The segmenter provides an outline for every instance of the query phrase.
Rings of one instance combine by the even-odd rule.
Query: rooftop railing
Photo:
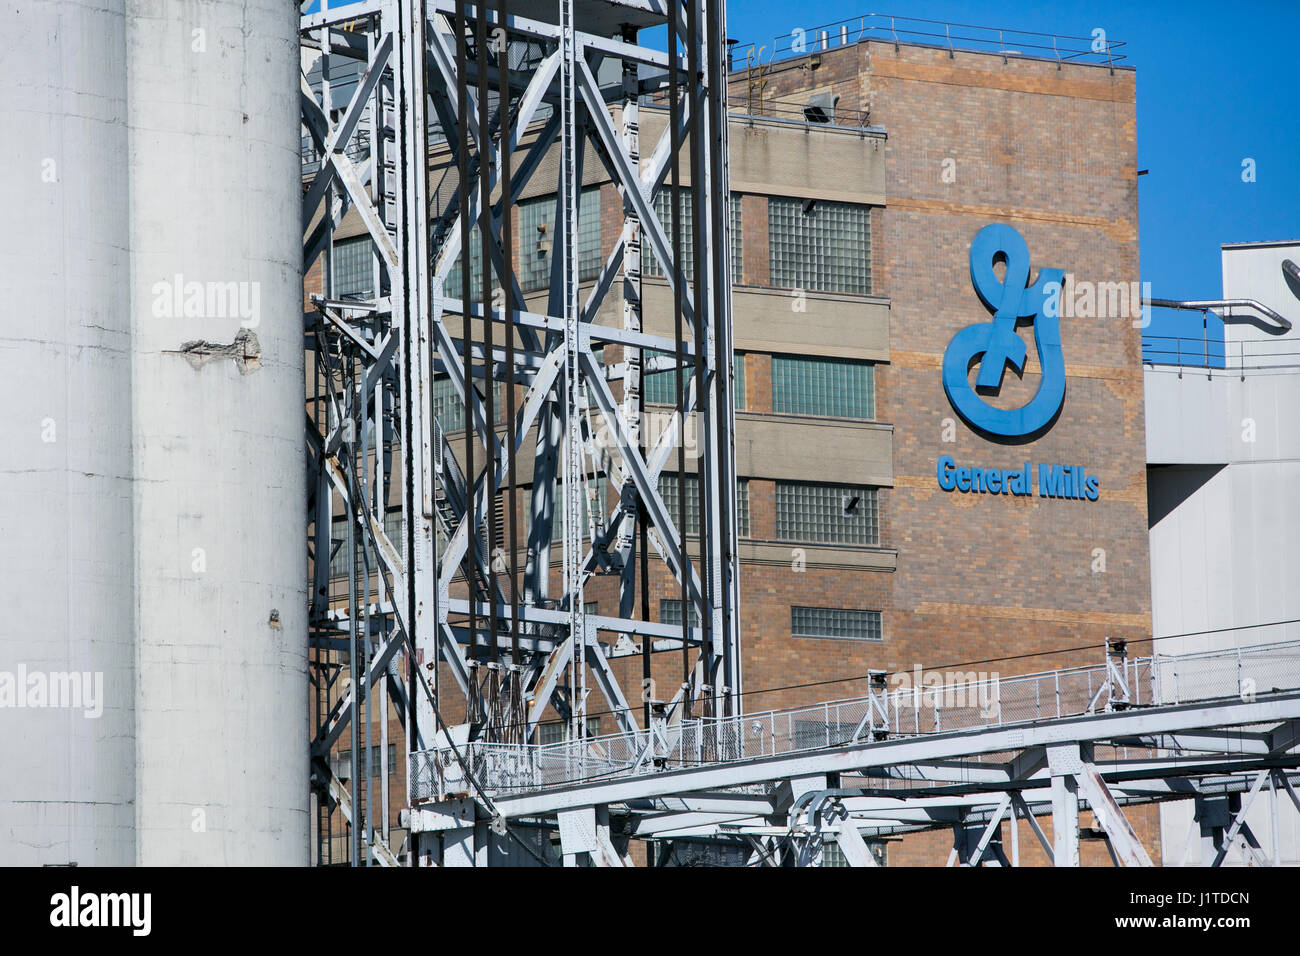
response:
[[[1223,337],[1197,336],[1142,336],[1142,361],[1148,368],[1164,367],[1232,372],[1242,377],[1255,373],[1273,373],[1300,368],[1300,340],[1290,339],[1227,342]]]
[[[1126,58],[1119,51],[1125,43],[1109,40],[1102,31],[1086,37],[965,24],[873,13],[807,28],[799,27],[764,44],[750,43],[736,45],[730,54],[733,70],[814,53],[866,40],[935,47],[954,53],[958,51],[994,53],[1006,58],[1017,57],[1050,60],[1062,65],[1068,63],[1088,63],[1113,68]]]

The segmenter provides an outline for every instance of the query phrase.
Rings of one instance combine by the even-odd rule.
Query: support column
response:
[[[1079,867],[1078,785],[1074,776],[1083,770],[1083,762],[1078,743],[1047,747],[1047,753],[1051,780],[1054,866]]]
[[[1224,834],[1231,821],[1231,814],[1226,797],[1197,797],[1195,804],[1194,822],[1199,829],[1199,853],[1198,864],[1202,866],[1211,866],[1224,846]]]

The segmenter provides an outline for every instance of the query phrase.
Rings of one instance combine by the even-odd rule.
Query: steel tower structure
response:
[[[364,0],[335,8],[326,0],[302,15],[303,268],[320,264],[324,293],[310,297],[306,314],[312,591],[312,676],[316,697],[312,766],[320,860],[328,857],[330,807],[351,820],[348,860],[395,863],[390,837],[388,707],[401,714],[407,753],[479,742],[528,743],[548,707],[566,720],[569,739],[583,738],[596,690],[624,732],[659,719],[738,715],[741,687],[737,603],[726,121],[724,7],[704,0],[561,0],[557,2]],[[544,303],[526,299],[517,274],[511,212],[522,190],[545,170],[555,178],[550,280]],[[578,281],[584,160],[594,155],[620,192],[624,225],[593,284]],[[370,238],[372,294],[358,299],[339,292],[332,251],[335,232],[352,209]],[[642,330],[641,269],[648,254],[674,290],[673,337]],[[643,427],[642,370],[673,371],[677,409],[658,435]],[[649,575],[661,562],[678,584],[684,611],[680,627],[649,621]],[[587,613],[583,585],[601,573],[619,576],[618,614]],[[656,701],[649,660],[655,650],[681,657],[681,685]],[[641,655],[643,686],[621,687],[609,657]],[[643,105],[665,115],[663,136],[643,150],[638,129]],[[682,536],[689,493],[700,501],[698,550],[690,554]],[[660,493],[659,476],[676,455],[676,514]],[[664,25],[671,54],[638,42],[641,31]],[[597,312],[618,288],[622,322],[599,322]],[[347,574],[346,595],[330,595],[330,559]],[[561,528],[558,587],[550,580],[553,525]],[[347,785],[328,759],[334,746],[348,750]],[[594,490],[601,481],[618,490],[617,502],[603,511]],[[531,495],[520,493],[520,456],[531,456]],[[662,221],[654,200],[664,189],[679,197]],[[452,400],[434,396],[434,380],[451,384]],[[692,424],[694,471],[685,462]]]

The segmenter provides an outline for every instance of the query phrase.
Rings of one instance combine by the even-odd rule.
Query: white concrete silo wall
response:
[[[280,0],[127,0],[130,220],[134,400],[133,409],[137,615],[137,861],[143,864],[306,864],[308,842],[306,720],[304,435],[299,209],[297,5]],[[256,336],[260,367],[240,369],[235,358],[218,356],[194,366],[179,350],[194,340],[230,346],[243,327]]]
[[[4,621],[0,652],[0,865],[124,864],[134,859],[134,773],[130,315],[127,296],[126,77],[123,0],[4,1],[0,12],[8,34],[0,63],[0,146],[4,172],[0,187],[8,219],[0,244],[5,307],[0,310],[0,401],[5,423],[0,459],[4,506],[0,530],[0,600]],[[89,675],[80,688],[57,677],[69,673]]]

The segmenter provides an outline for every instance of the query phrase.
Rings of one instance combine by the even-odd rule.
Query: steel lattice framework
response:
[[[568,721],[570,737],[581,738],[592,689],[626,732],[648,722],[652,704],[673,723],[692,715],[735,716],[741,690],[737,602],[725,100],[721,4],[659,0],[466,3],[461,0],[364,0],[342,6],[303,4],[304,272],[319,264],[324,293],[311,296],[306,316],[312,536],[312,663],[317,719],[312,762],[319,842],[325,848],[332,806],[351,820],[349,860],[390,862],[388,707],[402,713],[407,752],[480,741],[529,742],[548,707]],[[542,168],[557,168],[549,291],[543,303],[527,299],[516,274],[511,210]],[[593,284],[579,283],[580,196],[585,156],[595,154],[622,199],[624,226]],[[641,654],[648,678],[651,652],[681,650],[683,679],[674,697],[663,703],[621,687],[596,635],[613,633],[620,654]],[[350,212],[365,226],[372,261],[370,295],[345,295],[335,271],[336,233]],[[655,258],[673,290],[675,336],[641,331],[642,250]],[[675,370],[677,402],[671,421],[657,436],[642,427],[644,369]],[[652,549],[682,590],[682,626],[651,622],[646,612]],[[584,585],[595,573],[620,576],[620,613],[599,617],[584,608]],[[662,135],[643,160],[639,131],[640,104],[651,101],[668,116]],[[687,481],[699,484],[699,555],[683,545]],[[518,523],[517,458],[532,456],[531,505]],[[672,514],[657,484],[675,451],[679,509]],[[673,56],[637,43],[640,30],[666,24]],[[598,324],[597,311],[619,283],[622,324]],[[692,196],[661,222],[654,199],[664,189]],[[550,581],[552,526],[561,528],[559,590]],[[601,511],[594,489],[600,481],[620,490],[615,504]],[[450,382],[454,409],[435,406],[434,381]],[[331,593],[331,562],[347,575],[346,594]],[[690,424],[698,435],[690,477],[684,461]],[[330,765],[335,746],[351,754],[345,774]],[[693,262],[682,262],[683,229],[695,236]]]

